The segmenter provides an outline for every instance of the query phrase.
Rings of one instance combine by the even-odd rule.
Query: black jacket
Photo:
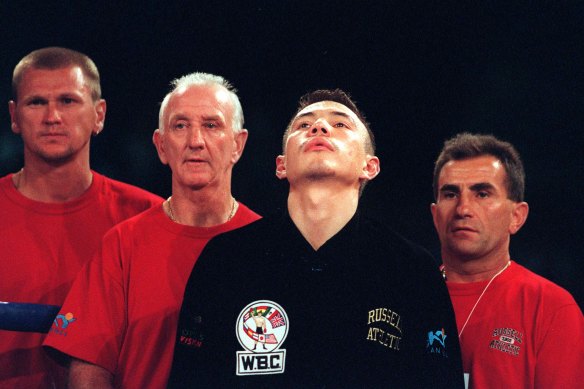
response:
[[[179,324],[175,354],[169,388],[196,387],[315,387],[454,388],[463,387],[463,375],[455,320],[449,296],[436,264],[428,253],[379,223],[360,217],[358,212],[345,227],[315,252],[286,214],[275,218],[266,218],[213,239],[200,256],[187,284]]]

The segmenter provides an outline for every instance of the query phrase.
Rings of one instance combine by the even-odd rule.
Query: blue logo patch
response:
[[[66,336],[67,334],[66,332],[69,325],[77,320],[71,312],[70,312],[66,314],[58,314],[54,319],[52,327],[50,331],[59,335]]]
[[[448,357],[446,349],[446,340],[447,336],[443,328],[436,331],[431,331],[427,333],[427,340],[426,349],[429,353],[442,355],[444,357]]]

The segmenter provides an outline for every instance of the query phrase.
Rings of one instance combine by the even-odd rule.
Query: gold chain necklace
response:
[[[238,208],[238,204],[234,197],[231,197],[232,201],[231,209],[226,222],[230,221],[232,219],[236,212]],[[178,222],[175,217],[174,214],[171,202],[172,196],[170,196],[166,201],[166,202],[168,206],[168,215],[170,219],[174,222],[178,223]]]

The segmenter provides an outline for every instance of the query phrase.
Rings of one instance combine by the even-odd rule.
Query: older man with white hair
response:
[[[172,194],[162,205],[115,227],[105,236],[100,252],[76,281],[60,313],[75,319],[66,329],[53,328],[44,344],[72,357],[69,384],[70,388],[164,388],[169,374],[179,311],[187,279],[204,245],[215,235],[244,226],[258,219],[258,215],[234,199],[231,193],[231,176],[233,167],[242,155],[248,133],[243,127],[243,115],[241,105],[233,88],[223,77],[202,73],[193,73],[173,81],[173,89],[161,103],[159,128],[154,132],[153,139],[161,162],[168,165],[172,172]]]

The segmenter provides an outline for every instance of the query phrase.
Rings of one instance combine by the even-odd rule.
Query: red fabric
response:
[[[257,220],[259,216],[241,204],[234,218],[222,225],[208,228],[184,226],[170,221],[160,205],[115,227],[104,238],[103,245],[98,255],[82,272],[72,288],[62,309],[61,314],[71,313],[76,319],[65,331],[59,331],[54,327],[44,343],[72,356],[101,366],[113,373],[115,387],[127,389],[165,388],[172,360],[178,317],[187,280],[196,261],[205,244],[215,235],[238,228]]]
[[[22,196],[14,187],[11,174],[0,179],[0,301],[61,305],[75,277],[84,264],[93,256],[105,232],[117,223],[163,201],[159,197],[138,188],[115,181],[93,172],[93,183],[85,193],[74,201],[58,204],[37,202]],[[0,331],[0,388],[48,388],[54,379],[56,387],[64,387],[65,371],[46,357],[41,347],[45,334],[7,331]]]
[[[512,261],[512,265],[494,280],[484,294],[460,337],[462,351],[464,372],[470,375],[469,388],[559,388],[563,389],[580,387],[584,381],[584,319],[582,313],[574,299],[567,291]],[[459,333],[472,308],[489,281],[473,283],[459,283],[447,282],[456,315]]]

